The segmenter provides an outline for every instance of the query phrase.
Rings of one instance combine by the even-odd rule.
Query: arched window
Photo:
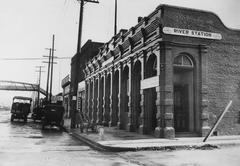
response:
[[[174,64],[173,62],[174,67],[189,67],[193,68],[194,67],[193,63],[191,59],[188,55],[184,54],[182,54],[178,56],[174,59]]]
[[[157,58],[155,54],[152,54],[148,59],[146,65],[146,78],[152,77],[157,75]]]

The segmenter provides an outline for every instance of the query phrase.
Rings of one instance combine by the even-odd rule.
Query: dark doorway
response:
[[[111,75],[109,74],[108,73],[106,81],[105,85],[106,83],[104,90],[105,88],[105,105],[104,110],[105,108],[103,117],[104,119],[103,118],[104,123],[103,121],[104,125],[108,126],[107,125],[109,124],[110,116],[110,97],[111,81]]]
[[[133,110],[132,114],[133,122],[133,131],[138,131],[140,123],[140,117],[141,109],[140,105],[141,97],[140,93],[141,71],[141,62],[139,61],[137,61],[134,65],[132,76],[133,82],[133,86],[132,88],[133,92],[133,96],[132,100],[133,104]]]
[[[122,81],[121,79],[122,87],[122,96],[121,101],[122,99],[121,103],[122,102],[121,108],[120,112],[121,110],[120,116],[121,114],[120,122],[121,120],[121,129],[127,130],[128,120],[129,107],[128,109],[129,98],[128,94],[129,90],[129,70],[128,66],[126,66],[123,71],[122,74]]]
[[[92,111],[92,123],[96,123],[97,121],[97,112],[98,112],[97,108],[98,96],[99,98],[98,89],[98,81],[100,80],[96,79],[94,85],[94,97],[93,95],[94,99],[93,107],[94,109]]]
[[[144,89],[144,94],[145,92],[144,99],[145,105],[144,112],[144,116],[145,116],[143,120],[147,130],[144,132],[147,134],[154,134],[154,131],[157,126],[157,122],[156,115],[157,111],[156,104],[156,98],[157,96],[155,87],[152,88]],[[146,64],[146,68],[145,79],[157,76],[157,58],[155,54],[151,54],[147,60]]]
[[[100,88],[99,86],[99,91],[98,100],[99,100],[97,113],[98,123],[98,124],[102,124],[103,120],[103,97],[104,83],[104,79],[102,76],[99,81],[100,85],[99,83]]]
[[[181,54],[175,58],[174,61],[174,74],[173,83],[174,89],[173,93],[174,105],[174,127],[176,132],[181,132],[179,133],[188,132],[195,132],[195,103],[194,82],[194,67],[192,59],[187,55],[185,54]]]
[[[116,126],[118,121],[119,121],[119,116],[118,118],[119,110],[118,106],[119,102],[119,97],[118,99],[119,91],[119,72],[120,71],[116,70],[113,77],[113,83],[112,87],[113,85],[112,89],[113,87],[112,102],[112,112],[111,117],[112,115],[111,120],[111,126]]]
[[[189,131],[189,113],[188,92],[188,85],[174,85],[174,127],[177,132],[185,132]]]
[[[90,87],[89,102],[89,108],[88,112],[89,120],[91,120],[92,122],[93,116],[92,118],[93,104],[93,81],[90,82]]]

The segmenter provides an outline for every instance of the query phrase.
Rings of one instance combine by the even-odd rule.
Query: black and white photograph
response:
[[[0,0],[0,166],[240,166],[240,1],[235,0],[85,0]]]

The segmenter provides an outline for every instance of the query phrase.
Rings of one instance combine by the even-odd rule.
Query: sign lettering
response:
[[[202,38],[211,39],[220,40],[222,39],[222,35],[218,33],[215,33],[203,31],[194,30],[186,29],[175,28],[169,27],[164,27],[163,30],[164,33],[167,34],[183,36],[194,37],[198,38]]]

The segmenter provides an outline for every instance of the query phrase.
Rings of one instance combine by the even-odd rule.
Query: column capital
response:
[[[199,45],[199,48],[202,53],[207,53],[207,51],[209,47],[205,45]]]
[[[106,69],[102,71],[102,75],[105,77],[107,75],[108,71],[107,69]]]
[[[146,50],[143,50],[139,52],[139,56],[140,58],[144,58],[146,55]]]
[[[102,72],[100,72],[96,75],[97,79],[100,79],[102,75]]]
[[[92,76],[90,77],[89,78],[90,83],[91,82],[94,81],[94,77]]]
[[[87,83],[91,82],[90,81],[89,78],[86,78],[85,81]]]
[[[127,60],[128,65],[129,64],[132,64],[133,61],[133,57],[129,57]]]
[[[112,65],[110,68],[109,66],[106,70],[107,75],[108,74],[112,72],[113,68]]]
[[[122,66],[122,62],[117,63],[114,67],[114,70],[121,70],[123,65]]]

